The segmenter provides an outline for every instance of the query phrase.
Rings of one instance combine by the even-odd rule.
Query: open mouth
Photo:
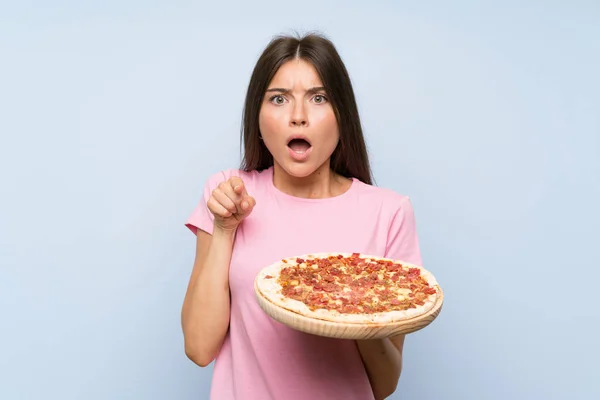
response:
[[[303,154],[311,148],[311,144],[306,140],[301,138],[294,138],[296,139],[292,139],[288,144],[288,147],[293,151],[298,154]]]

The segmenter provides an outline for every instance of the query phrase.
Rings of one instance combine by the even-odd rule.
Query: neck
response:
[[[336,197],[344,193],[350,188],[352,181],[335,173],[330,167],[329,162],[324,164],[311,174],[305,177],[295,177],[289,174],[275,162],[273,172],[273,184],[279,190],[287,194],[295,197],[313,199]]]

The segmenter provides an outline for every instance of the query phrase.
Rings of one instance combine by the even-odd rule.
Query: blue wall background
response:
[[[205,178],[217,170],[238,165],[240,116],[245,88],[254,62],[272,34],[320,29],[335,41],[353,77],[378,183],[411,196],[416,210],[425,264],[436,274],[447,294],[444,310],[434,325],[407,338],[404,374],[394,399],[500,399],[600,399],[600,318],[597,307],[600,260],[600,3],[593,1],[479,1],[276,2],[113,1],[98,3],[67,1],[4,2],[0,7],[0,399],[207,399],[212,368],[200,369],[185,358],[178,315],[193,260],[194,239],[182,224],[200,197]]]

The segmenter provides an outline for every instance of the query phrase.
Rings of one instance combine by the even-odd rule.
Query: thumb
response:
[[[251,212],[254,207],[256,203],[255,199],[251,196],[245,193],[242,198],[241,205],[242,210],[244,215],[246,215]]]

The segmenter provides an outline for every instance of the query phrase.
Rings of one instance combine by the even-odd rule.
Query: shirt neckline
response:
[[[268,168],[268,185],[270,190],[278,196],[288,200],[293,201],[307,203],[321,203],[338,201],[348,197],[351,193],[355,191],[359,183],[358,179],[354,178],[355,177],[350,178],[352,181],[350,186],[345,192],[340,194],[336,196],[324,198],[309,198],[297,197],[286,193],[282,191],[275,186],[273,181],[274,175],[274,167],[272,166]]]

